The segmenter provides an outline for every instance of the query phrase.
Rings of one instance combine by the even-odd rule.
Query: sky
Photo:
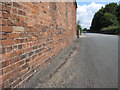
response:
[[[80,23],[81,26],[83,27],[81,28],[85,28],[89,29],[91,25],[91,23],[95,13],[102,7],[104,7],[106,4],[114,2],[116,3],[120,1],[118,0],[77,0],[77,7],[78,5],[77,12],[77,22],[79,19]]]

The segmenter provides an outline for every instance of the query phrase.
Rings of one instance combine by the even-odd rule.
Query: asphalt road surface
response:
[[[117,88],[118,86],[118,36],[113,35],[97,34],[91,33],[87,33],[78,39],[77,38],[77,42],[73,52],[71,53],[70,57],[58,71],[48,80],[43,84],[40,84],[36,87],[43,88]]]

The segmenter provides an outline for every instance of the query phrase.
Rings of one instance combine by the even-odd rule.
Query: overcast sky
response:
[[[77,0],[77,6],[78,4],[77,13],[77,20],[79,20],[82,27],[83,28],[88,28],[89,29],[91,25],[92,20],[94,15],[100,8],[105,6],[105,5],[111,2],[118,2],[118,0],[109,0],[109,1],[108,3],[108,0],[98,0],[100,1],[96,0]]]

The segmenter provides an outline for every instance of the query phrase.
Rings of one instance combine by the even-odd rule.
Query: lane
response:
[[[86,79],[88,79],[82,84],[86,84],[82,86],[85,87],[94,87],[98,88],[103,87],[117,87],[118,73],[118,37],[113,35],[109,35],[99,34],[88,33],[85,38],[83,38],[79,41],[81,41],[79,45],[80,49],[78,52],[79,55],[76,56],[78,56],[77,60],[79,60],[83,62],[84,63],[80,63],[81,67],[82,65],[83,72],[86,71],[85,74],[87,74],[85,78]],[[79,83],[80,79],[79,80],[77,79],[78,80],[77,84]],[[84,83],[86,82],[90,82],[88,84]]]
[[[76,42],[74,51],[71,55],[67,61],[55,74],[51,79],[47,81],[42,85],[38,86],[39,87],[49,88],[53,87],[58,88],[64,87],[71,88],[117,88],[118,84],[118,36],[101,34],[90,33],[86,33],[85,36],[81,37]]]

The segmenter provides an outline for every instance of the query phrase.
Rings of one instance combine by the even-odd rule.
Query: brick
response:
[[[26,54],[22,54],[21,56],[20,54],[20,58],[21,60],[26,58]]]
[[[4,26],[7,25],[7,19],[0,19],[0,25]]]
[[[3,54],[2,58],[4,59],[2,60],[7,60],[11,58],[15,57],[15,52],[13,52],[9,53]]]
[[[33,5],[30,3],[26,2],[25,4],[29,7],[33,8]]]
[[[7,80],[3,82],[2,85],[2,89],[5,88],[10,87],[10,84],[8,80]]]
[[[26,14],[24,11],[18,10],[18,14],[23,15],[25,16]]]
[[[9,39],[12,39],[19,38],[19,33],[9,33],[8,36]]]
[[[28,67],[29,65],[27,63],[23,65],[22,68],[23,69],[29,68]]]
[[[6,80],[12,75],[11,72],[9,72],[7,73],[2,76],[2,80],[5,81]]]
[[[9,60],[11,61],[9,61],[11,65],[21,60],[20,59],[17,55],[17,57],[15,57],[11,59]]]
[[[28,22],[27,23],[28,28],[29,27],[33,27],[34,25],[34,23]]]
[[[15,51],[16,56],[18,56],[22,54],[25,50],[21,49],[19,49]]]
[[[2,12],[1,10],[0,12],[0,18],[2,18],[3,17]]]
[[[10,13],[10,18],[14,20],[18,20],[18,19],[17,15],[11,14]]]
[[[3,73],[7,73],[13,70],[13,67],[12,66],[8,66],[3,68]]]
[[[1,3],[9,6],[11,6],[12,3],[10,2],[3,2]]]
[[[24,48],[27,48],[27,44],[25,43],[26,44],[22,44],[23,49]]]
[[[21,78],[19,78],[13,82],[12,85],[14,88],[21,80]]]
[[[2,4],[2,10],[3,10],[10,13],[11,7],[8,5]]]
[[[9,26],[16,26],[17,23],[15,21],[11,20],[7,20],[8,27]]]
[[[3,18],[8,19],[10,16],[10,14],[6,12],[2,12],[2,14]]]
[[[12,13],[17,14],[18,12],[19,11],[15,8],[12,8]]]
[[[14,45],[13,48],[14,51],[17,50],[18,46],[16,45]]]
[[[15,2],[13,2],[13,6],[18,8],[22,9],[22,5],[19,4]]]
[[[10,51],[14,51],[13,50],[12,46],[8,46],[7,49],[7,53],[12,52]]]
[[[22,49],[22,44],[20,44],[19,46],[18,44],[18,49]]]
[[[5,67],[9,65],[9,61],[3,61],[2,63],[2,67]]]
[[[4,40],[7,39],[7,34],[1,33],[0,34],[0,40]]]
[[[23,86],[19,86],[24,84],[32,77],[27,77],[30,75],[35,74],[33,73],[41,67],[42,67],[46,66],[49,62],[49,58],[54,55],[58,53],[72,42],[72,38],[74,37],[76,29],[76,16],[76,10],[74,6],[74,3],[66,3],[68,2],[60,3],[40,3],[34,2],[36,3],[30,2],[2,2],[3,6],[2,12],[1,10],[0,13],[0,26],[1,30],[0,37],[2,47],[0,47],[0,58],[1,62],[0,63],[2,67],[1,68],[3,72],[2,72],[4,79],[2,82],[3,87],[9,87],[7,88],[14,87],[21,87]],[[3,17],[2,15],[3,12]]]
[[[26,62],[26,63],[30,61],[32,59],[30,58],[29,58],[25,60]]]
[[[15,32],[24,32],[24,28],[19,26],[13,26],[14,33]]]
[[[1,42],[2,46],[6,46],[13,45],[14,44],[14,40],[2,40]]]
[[[29,54],[29,56],[33,55],[34,53],[32,50]]]
[[[2,61],[0,64],[1,65],[0,70],[0,76],[4,75],[3,74],[3,69],[1,68],[2,66]]]
[[[0,26],[0,27],[2,30],[2,32],[12,32],[13,31],[13,27],[9,26]]]
[[[25,17],[21,16],[18,16],[19,20],[24,21],[25,21]]]
[[[9,81],[11,84],[14,80],[14,78],[12,77],[11,78],[10,76]]]

